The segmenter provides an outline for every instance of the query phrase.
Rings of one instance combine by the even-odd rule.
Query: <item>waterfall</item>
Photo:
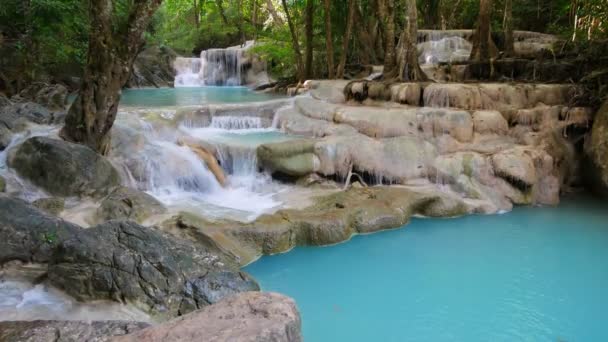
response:
[[[257,129],[263,128],[262,120],[260,117],[244,116],[213,116],[211,123],[211,127],[216,128],[230,130]]]
[[[204,80],[205,85],[222,86],[236,86],[244,84],[242,75],[244,50],[242,49],[236,49],[212,49],[201,52],[201,59],[200,78]]]
[[[201,59],[197,58],[193,58],[177,57],[174,63],[174,67],[176,74],[174,84],[175,87],[187,87],[200,86],[202,85],[202,81],[200,77],[201,63]]]
[[[203,193],[216,191],[220,189],[220,185],[214,175],[208,170],[206,166],[188,147],[182,146],[178,146],[170,142],[155,141],[145,155],[145,189],[154,193],[181,193],[185,192],[194,193]]]
[[[450,31],[445,31],[425,30],[419,38],[418,50],[419,52],[419,60],[421,64],[432,64],[445,63],[462,62],[468,60],[472,49],[472,45],[467,39],[467,32],[458,30]]]

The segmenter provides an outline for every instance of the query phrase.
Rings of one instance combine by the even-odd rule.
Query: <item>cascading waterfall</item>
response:
[[[216,128],[230,130],[257,129],[263,128],[262,120],[260,117],[244,116],[213,116],[211,123],[211,127]]]
[[[472,45],[468,40],[468,31],[455,30],[453,31],[445,31],[425,30],[419,37],[418,49],[419,53],[419,62],[422,64],[432,64],[445,63],[462,62],[468,60],[472,49]]]
[[[177,57],[174,63],[174,67],[176,74],[174,84],[175,87],[184,87],[201,86],[200,72],[201,68],[201,59],[197,58],[193,58]]]
[[[200,58],[193,58],[177,57],[174,63],[174,67],[176,74],[174,83],[175,87],[211,86],[239,86],[244,84],[245,72],[244,68],[245,54],[245,48],[239,48],[216,49],[212,49],[201,52]]]
[[[203,80],[205,85],[222,86],[238,86],[243,84],[243,63],[244,49],[212,49],[201,52],[201,66],[199,78]]]

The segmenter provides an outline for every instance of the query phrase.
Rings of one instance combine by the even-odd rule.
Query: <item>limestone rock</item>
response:
[[[591,189],[596,192],[608,197],[608,102],[607,100],[596,114],[592,129],[591,137],[587,140],[585,149],[590,161],[588,173],[591,179],[590,184]]]
[[[317,171],[319,166],[318,158],[312,153],[314,146],[312,140],[295,140],[282,143],[261,144],[257,149],[257,155],[262,165],[269,170],[291,176],[302,176]]]
[[[57,196],[98,196],[107,194],[111,189],[119,185],[120,181],[119,175],[111,163],[86,146],[46,137],[34,137],[27,140],[17,148],[9,158],[9,166],[15,169],[22,177],[26,178],[36,185],[42,187],[50,193]]]
[[[210,253],[200,246],[195,247],[190,243],[174,239],[153,229],[144,227],[132,222],[110,221],[103,224],[84,230],[74,232],[72,237],[62,242],[57,248],[49,265],[48,277],[51,284],[63,290],[79,300],[110,299],[123,302],[128,301],[147,311],[164,316],[172,316],[202,307],[220,298],[243,290],[254,291],[259,289],[257,283],[251,278],[237,269],[234,261],[225,256],[218,256]]]
[[[508,133],[509,128],[508,123],[499,111],[477,111],[473,113],[473,117],[474,129],[476,133],[483,134],[498,134],[503,135]]]
[[[91,322],[77,321],[47,321],[39,320],[37,321],[10,321],[0,322],[0,341],[7,342],[42,342],[46,341],[61,342],[109,342],[113,336],[118,336],[128,334],[150,326],[146,323],[123,321],[95,321]]]
[[[64,210],[65,203],[64,199],[56,197],[49,198],[42,198],[35,201],[31,204],[43,211],[52,215],[57,216]]]
[[[242,342],[258,342],[265,341],[298,342],[302,341],[301,330],[301,319],[295,303],[292,299],[276,293],[266,293],[249,292],[229,297],[218,303],[174,320],[127,335],[115,337],[112,341],[117,342],[192,342],[196,341],[217,342],[227,341]]]
[[[530,187],[536,183],[537,179],[536,170],[532,159],[523,150],[517,149],[514,149],[493,155],[492,160],[495,172],[499,177],[508,179],[508,180],[516,185],[519,189]]]
[[[100,206],[97,211],[97,216],[102,222],[115,219],[126,220],[131,220],[140,223],[151,216],[164,213],[167,209],[160,202],[150,195],[132,188],[124,187],[119,187],[113,191],[106,197],[102,201]]]
[[[56,247],[63,241],[73,236],[82,229],[77,226],[47,214],[41,211],[24,201],[7,197],[0,197],[0,264],[15,260],[26,262],[45,263],[49,261]]]

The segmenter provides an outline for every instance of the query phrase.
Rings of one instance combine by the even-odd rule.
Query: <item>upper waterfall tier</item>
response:
[[[263,83],[268,81],[265,63],[255,56],[246,52],[253,46],[253,41],[249,41],[241,46],[230,47],[225,49],[210,49],[201,52],[200,58],[190,58],[178,57],[174,63],[174,68],[176,73],[174,86],[179,87],[218,86],[236,86]]]

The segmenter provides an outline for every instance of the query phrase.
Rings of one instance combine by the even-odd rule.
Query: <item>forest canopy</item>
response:
[[[253,39],[261,43],[255,50],[269,61],[271,71],[278,77],[289,77],[297,74],[296,51],[304,55],[309,44],[313,55],[309,77],[325,77],[328,62],[326,37],[331,34],[333,61],[338,64],[346,46],[346,63],[382,64],[378,14],[378,0],[361,0],[339,1],[311,0],[165,0],[155,14],[145,34],[146,45],[168,46],[183,56],[196,55],[205,49],[238,45]],[[1,0],[0,13],[0,79],[4,82],[27,82],[43,77],[60,78],[64,75],[77,74],[86,60],[89,21],[88,14],[88,1],[76,0]],[[583,44],[591,40],[605,39],[608,35],[608,0],[512,0],[512,25],[515,30],[526,30],[556,34],[567,40]],[[418,0],[418,29],[455,29],[475,27],[479,11],[479,0]],[[505,0],[492,0],[491,26],[492,32],[502,32],[505,16]],[[406,22],[406,0],[396,0],[395,5],[395,21],[397,36]],[[127,19],[119,13],[127,13],[134,0],[115,0],[116,21]],[[350,44],[343,44],[348,30],[349,7],[352,3],[355,24],[348,33]],[[293,39],[297,40],[298,49],[294,49]],[[307,33],[312,39],[307,42]]]

